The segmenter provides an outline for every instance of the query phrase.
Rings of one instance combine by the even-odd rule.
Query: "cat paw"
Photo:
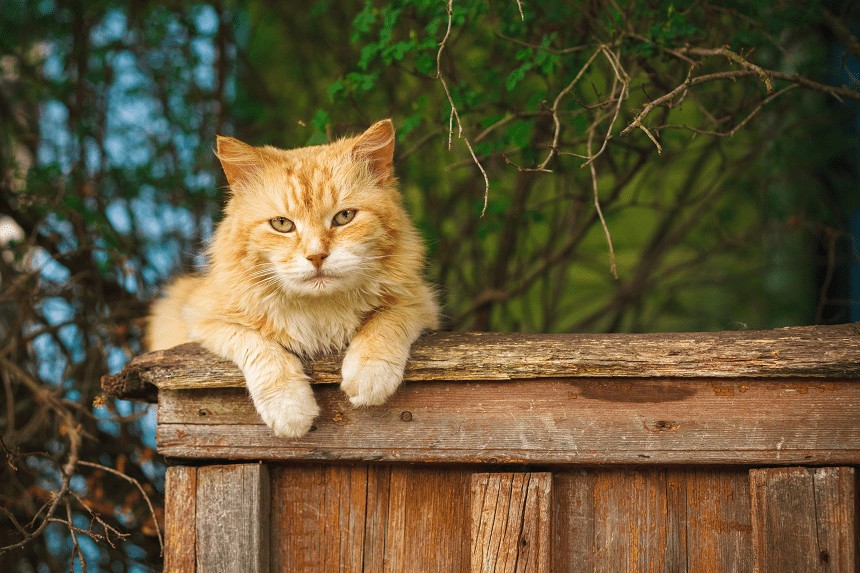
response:
[[[265,395],[256,397],[254,402],[258,412],[263,420],[273,431],[276,436],[286,438],[300,437],[306,434],[310,429],[314,420],[320,412],[309,383],[296,386],[269,391]]]
[[[394,393],[402,381],[405,366],[378,359],[362,359],[348,352],[343,361],[341,389],[345,392],[354,406],[372,406],[381,404]]]

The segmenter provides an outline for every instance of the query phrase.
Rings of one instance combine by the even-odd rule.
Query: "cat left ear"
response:
[[[382,183],[393,177],[393,158],[395,142],[395,131],[391,119],[385,119],[374,124],[358,137],[352,149],[354,159],[367,161],[373,174],[377,177],[379,182]]]
[[[231,189],[235,191],[237,184],[248,177],[260,163],[260,156],[257,149],[234,138],[223,136],[216,136],[216,154],[220,161]]]

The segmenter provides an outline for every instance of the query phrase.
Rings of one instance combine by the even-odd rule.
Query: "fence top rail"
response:
[[[405,377],[406,381],[489,381],[552,378],[838,378],[843,379],[860,378],[860,323],[830,326],[791,327],[761,331],[732,331],[701,333],[599,334],[436,333],[424,335],[413,347]],[[103,377],[102,384],[106,391],[119,397],[154,401],[158,390],[174,390],[240,387],[244,385],[242,374],[234,364],[213,355],[196,344],[187,344],[169,350],[154,352],[135,357],[120,373]],[[340,381],[341,354],[309,361],[306,367],[316,383],[336,383]]]

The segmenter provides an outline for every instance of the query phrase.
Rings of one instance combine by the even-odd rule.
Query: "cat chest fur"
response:
[[[315,301],[306,301],[301,305],[283,305],[278,308],[271,308],[267,316],[267,323],[265,328],[270,336],[292,351],[300,355],[313,356],[345,349],[372,310],[374,305],[369,301],[363,301],[363,304],[345,304],[341,301],[323,298]]]

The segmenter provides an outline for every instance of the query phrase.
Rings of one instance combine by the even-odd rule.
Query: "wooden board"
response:
[[[857,521],[855,496],[856,480],[854,468],[798,468],[755,469],[750,471],[751,487],[753,538],[756,572],[780,571],[786,573],[817,572],[854,573],[856,565]]]
[[[687,568],[690,573],[721,573],[730,571],[736,573],[750,573],[753,568],[753,556],[751,536],[750,488],[748,470],[731,468],[718,471],[699,470],[686,472],[686,513],[685,517],[687,538]]]
[[[234,464],[226,465],[205,466],[197,468],[196,533],[197,571],[201,573],[241,571],[249,573],[269,573],[269,479],[267,466],[260,464]]]
[[[196,511],[197,467],[171,466],[166,469],[165,484],[165,528],[164,571],[172,573],[196,573]]]
[[[278,439],[260,420],[243,390],[164,391],[161,398],[157,439],[160,454],[177,458],[387,461],[481,463],[609,464],[860,464],[860,383],[846,381],[657,380],[549,379],[538,381],[460,383],[430,382],[404,385],[384,406],[354,410],[337,387],[323,386],[315,388],[323,412],[315,423],[316,430],[299,439]]]
[[[552,474],[548,473],[521,472],[517,473],[475,473],[471,478],[471,573],[549,573],[551,569],[551,496]]]
[[[431,333],[414,344],[406,374],[406,380],[499,380],[567,377],[671,377],[675,378],[728,377],[827,377],[860,378],[860,326],[850,325],[795,327],[765,331],[739,331],[708,333],[580,334]],[[106,391],[120,397],[155,400],[154,388],[169,389],[240,387],[244,385],[243,377],[236,366],[207,352],[194,343],[172,349],[143,355],[133,359],[119,374],[103,377],[102,384]],[[341,356],[328,356],[308,363],[308,370],[318,383],[340,382]]]
[[[594,469],[563,472],[554,474],[553,494],[556,500],[554,511],[555,534],[553,549],[553,571],[575,573],[657,571],[701,573],[749,573],[752,569],[752,551],[750,539],[750,515],[747,471],[740,469],[691,470],[679,469]]]
[[[468,572],[469,554],[469,497],[468,472],[458,468],[438,469],[353,465],[335,466],[296,465],[272,467],[272,566],[274,571],[326,572],[330,571],[404,573],[419,571],[430,573]]]

